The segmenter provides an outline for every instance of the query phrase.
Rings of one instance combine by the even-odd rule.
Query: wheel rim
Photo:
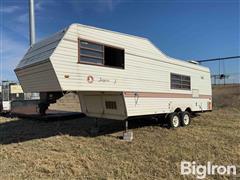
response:
[[[174,127],[178,127],[179,125],[179,120],[178,116],[174,116],[173,119],[173,125]]]
[[[190,120],[189,116],[186,114],[185,113],[183,120],[184,124],[187,125],[189,124]]]

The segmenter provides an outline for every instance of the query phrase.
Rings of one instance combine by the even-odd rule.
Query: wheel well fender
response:
[[[182,111],[181,108],[180,109],[179,107],[175,109],[175,110],[173,111],[178,113]]]
[[[189,107],[185,109],[185,111],[191,114],[192,112],[191,108]]]

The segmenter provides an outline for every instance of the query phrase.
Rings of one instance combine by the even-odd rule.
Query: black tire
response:
[[[168,120],[169,124],[171,128],[176,128],[180,126],[180,118],[178,113],[174,112],[170,114],[169,113]]]
[[[191,122],[191,117],[189,113],[190,112],[185,111],[184,112],[180,112],[179,114],[181,122],[181,126],[188,126]]]

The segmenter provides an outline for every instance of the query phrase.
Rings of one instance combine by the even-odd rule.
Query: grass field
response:
[[[124,142],[118,137],[122,135],[123,125],[120,121],[106,120],[100,120],[100,131],[99,135],[94,137],[89,134],[90,130],[94,123],[93,119],[89,118],[83,118],[68,120],[55,121],[23,120],[15,118],[11,119],[2,117],[0,120],[0,179],[100,179],[194,179],[194,176],[188,176],[184,177],[180,175],[180,162],[183,160],[196,162],[204,165],[210,160],[213,164],[224,165],[240,165],[240,89],[231,86],[222,88],[214,88],[213,92],[214,94],[215,107],[214,112],[204,113],[194,118],[190,126],[186,128],[170,129],[167,128],[155,120],[146,119],[130,121],[129,125],[134,133],[134,138],[133,142]],[[207,179],[230,179],[226,176],[208,176]]]

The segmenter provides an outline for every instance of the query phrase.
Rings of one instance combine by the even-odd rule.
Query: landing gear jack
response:
[[[97,136],[99,132],[98,118],[95,118],[95,126],[92,128],[91,128],[90,132],[92,136]]]
[[[61,98],[64,95],[63,92],[41,92],[40,95],[40,103],[38,105],[38,109],[39,113],[41,116],[45,116],[46,114],[46,112],[48,108],[51,103],[56,103],[57,99]]]
[[[125,131],[123,133],[123,140],[125,141],[129,141],[130,143],[133,139],[133,132],[128,130],[128,120],[125,120]]]
[[[46,112],[48,108],[49,104],[47,103],[40,103],[38,106],[40,115],[43,116],[47,115],[46,114]]]

